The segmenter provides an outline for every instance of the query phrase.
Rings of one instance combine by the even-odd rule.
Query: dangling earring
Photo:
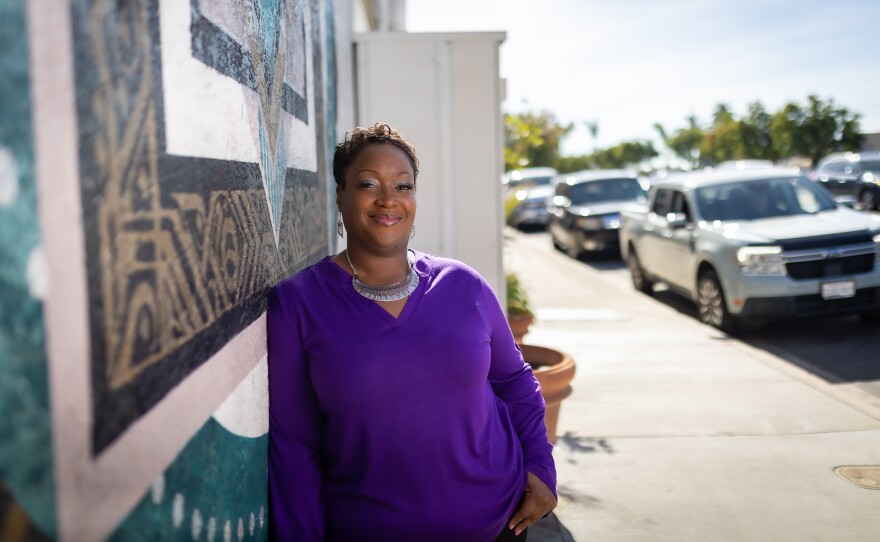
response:
[[[410,239],[414,238],[416,231],[414,223],[411,229],[410,236],[409,234]]]
[[[342,218],[341,214],[337,214],[337,222],[336,227],[338,235],[342,238],[344,233],[343,219]]]

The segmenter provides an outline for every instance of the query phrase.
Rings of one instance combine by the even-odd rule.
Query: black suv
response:
[[[813,175],[814,180],[824,187],[839,201],[844,201],[851,198],[856,201],[856,207],[863,210],[877,210],[880,203],[880,153],[874,152],[848,153],[831,154],[820,160]]]

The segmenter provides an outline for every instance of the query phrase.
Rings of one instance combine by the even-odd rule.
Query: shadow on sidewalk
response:
[[[880,322],[862,322],[857,316],[815,319],[791,319],[748,326],[742,331],[736,334],[735,338],[749,345],[773,354],[831,383],[872,382],[880,381],[880,364],[876,363],[880,355]],[[658,288],[653,295],[654,299],[697,321],[696,306],[686,299],[668,290]],[[722,332],[721,338],[727,339]]]

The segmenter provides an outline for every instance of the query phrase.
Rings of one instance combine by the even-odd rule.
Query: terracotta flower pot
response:
[[[523,314],[525,315],[508,316],[508,322],[514,337],[516,343],[521,345],[524,337],[533,321],[533,315],[529,314]]]
[[[560,351],[544,347],[522,344],[521,347],[525,361],[530,364],[541,387],[546,406],[545,417],[549,441],[555,445],[557,425],[561,401],[569,396],[573,392],[570,384],[575,374],[575,362],[572,357]]]

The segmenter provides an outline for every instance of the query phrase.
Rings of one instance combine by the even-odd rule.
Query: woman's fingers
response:
[[[557,501],[551,490],[535,475],[529,472],[527,484],[524,495],[523,501],[518,510],[514,513],[508,526],[511,529],[518,535],[524,530],[539,519],[547,514],[555,508]]]

